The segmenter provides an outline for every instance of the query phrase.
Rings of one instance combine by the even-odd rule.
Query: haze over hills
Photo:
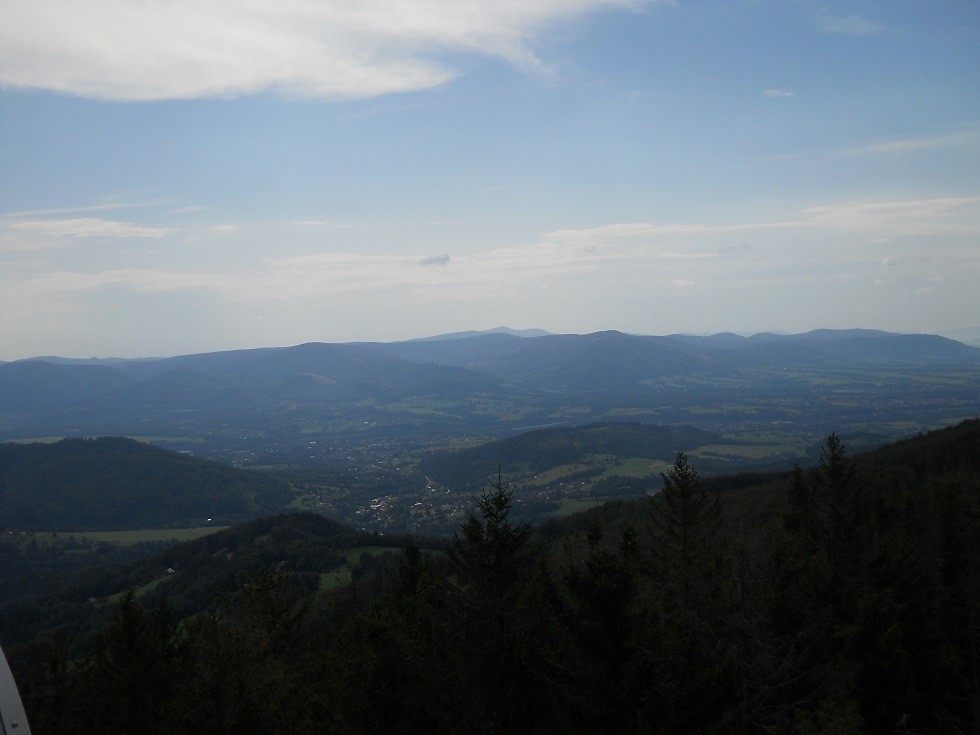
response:
[[[975,347],[980,347],[980,327],[973,327],[971,328],[965,328],[946,330],[942,331],[942,336],[950,338]]]
[[[409,340],[407,341],[431,341],[448,340],[478,336],[489,334],[507,334],[519,337],[532,337],[545,336],[552,333],[541,329],[530,329],[516,330],[505,326],[501,326],[487,330],[469,330],[443,334]]]
[[[0,364],[0,439],[52,435],[118,434],[213,437],[222,432],[319,436],[351,431],[407,434],[467,431],[492,435],[547,424],[623,418],[668,423],[710,423],[713,430],[746,419],[746,410],[755,411],[758,421],[806,422],[819,432],[844,420],[866,424],[914,420],[926,428],[975,415],[978,409],[980,350],[936,335],[903,335],[870,330],[819,330],[797,335],[634,336],[612,331],[581,335],[515,336],[509,330],[396,343],[307,344],[290,347],[186,355],[154,360],[113,360],[93,364],[39,359]]]

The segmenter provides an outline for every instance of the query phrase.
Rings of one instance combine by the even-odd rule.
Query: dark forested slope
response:
[[[258,473],[239,470],[123,438],[104,437],[96,439],[66,439],[56,443],[0,444],[0,529],[49,530],[105,530],[206,524],[209,518],[217,526],[280,510],[294,498],[288,485]]]
[[[390,558],[335,593],[321,591],[317,574],[335,561],[340,544],[378,543],[308,514],[262,519],[168,551],[133,567],[102,590],[141,585],[141,590],[102,608],[108,626],[79,650],[55,634],[26,651],[21,637],[15,663],[36,732],[377,732],[760,733],[977,733],[980,720],[980,421],[974,420],[852,458],[836,433],[826,437],[817,466],[779,475],[703,480],[682,454],[665,474],[663,491],[637,503],[601,507],[542,534],[510,517],[515,492],[504,484],[490,486],[438,556],[407,542],[397,564]],[[45,610],[42,600],[30,607],[0,609],[9,635],[26,631],[26,610]],[[207,596],[237,583],[237,590],[208,605]],[[71,603],[84,610],[77,585]]]

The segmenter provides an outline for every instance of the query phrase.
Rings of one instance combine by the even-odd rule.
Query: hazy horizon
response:
[[[346,340],[342,341],[322,340],[308,340],[285,344],[271,344],[199,350],[183,353],[175,352],[155,354],[80,354],[48,353],[9,358],[0,355],[0,362],[14,362],[22,360],[52,358],[83,361],[88,360],[110,361],[115,360],[154,360],[191,354],[203,354],[254,349],[284,349],[310,343],[365,344],[391,342],[427,340],[437,339],[472,332],[484,334],[504,330],[511,332],[540,331],[548,335],[583,335],[605,331],[623,331],[614,329],[589,332],[578,331],[564,332],[552,332],[531,327],[516,329],[504,326],[482,330],[461,330],[461,332],[416,335],[400,340]],[[710,336],[726,333],[746,337],[761,334],[775,334],[787,336],[806,332],[794,333],[779,330],[761,330],[757,332],[748,332],[732,330],[723,330],[719,332],[668,332],[661,334],[622,333],[637,336]],[[968,345],[980,348],[980,327],[931,333],[893,332],[897,334],[933,334],[955,340]],[[859,330],[867,329],[863,327],[849,327],[842,330],[854,329]]]
[[[962,1],[932,5],[775,0],[743,3],[629,0],[463,0],[447,5],[423,0],[238,4],[216,1],[37,0],[0,9],[0,358],[176,355],[310,342],[393,341],[503,325],[582,334],[609,329],[638,334],[804,332],[818,328],[862,328],[949,335],[975,331],[980,298],[980,4]]]

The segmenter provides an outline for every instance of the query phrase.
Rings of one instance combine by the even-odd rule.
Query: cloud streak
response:
[[[259,0],[243,3],[230,0],[93,0],[34,0],[6,5],[0,27],[0,85],[16,88],[37,88],[102,99],[129,100],[182,99],[250,94],[265,90],[330,99],[352,99],[435,87],[453,78],[457,72],[446,57],[454,53],[473,53],[502,58],[523,69],[541,66],[532,49],[534,34],[551,21],[579,16],[604,7],[638,7],[648,0],[358,0]]]
[[[859,36],[871,36],[880,35],[888,31],[885,26],[858,15],[850,15],[845,17],[832,18],[828,17],[822,18],[819,22],[820,29],[826,33]]]
[[[852,155],[865,156],[897,155],[926,150],[977,147],[980,142],[980,131],[971,131],[941,136],[929,137],[911,138],[881,142],[868,145],[853,149],[848,152]]]
[[[845,202],[840,204],[815,206],[805,209],[798,218],[781,220],[713,225],[695,224],[622,223],[582,229],[553,231],[545,234],[546,238],[557,241],[574,242],[581,246],[602,247],[608,243],[628,239],[643,239],[651,242],[674,239],[788,230],[809,230],[832,228],[877,232],[882,235],[899,234],[924,234],[942,232],[980,232],[976,215],[980,205],[980,197],[951,197],[919,200]],[[695,252],[663,252],[660,257],[707,257]],[[965,221],[950,221],[960,213],[966,216]]]
[[[30,220],[15,222],[9,225],[10,229],[56,237],[84,238],[95,237],[126,238],[149,238],[158,239],[177,232],[176,228],[155,228],[127,222],[86,217],[82,218],[42,220]]]
[[[531,243],[457,255],[383,254],[336,252],[264,259],[253,268],[220,272],[170,271],[141,268],[83,272],[60,271],[27,278],[26,287],[36,293],[71,293],[120,286],[139,292],[154,293],[199,289],[211,292],[227,302],[298,302],[335,296],[406,291],[417,300],[456,300],[493,299],[542,283],[582,284],[648,282],[684,288],[699,284],[757,281],[787,282],[803,273],[808,280],[849,278],[864,272],[869,283],[885,268],[922,262],[926,256],[918,249],[934,243],[928,257],[936,264],[957,262],[961,271],[978,268],[978,259],[969,244],[980,229],[980,196],[942,199],[877,202],[850,202],[806,208],[798,218],[721,225],[624,223],[580,230],[560,230],[544,234]],[[892,252],[883,252],[893,236],[905,243]],[[741,239],[750,234],[758,244],[750,246]],[[727,244],[736,233],[740,239],[739,245]]]

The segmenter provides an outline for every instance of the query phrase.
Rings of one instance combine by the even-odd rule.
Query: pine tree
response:
[[[672,467],[662,475],[663,491],[652,499],[651,516],[653,582],[660,588],[652,645],[658,649],[655,690],[650,693],[657,703],[653,707],[659,729],[665,732],[692,732],[724,729],[721,720],[735,695],[731,633],[725,609],[726,601],[723,561],[725,554],[720,534],[721,511],[719,500],[701,487],[698,472],[690,466],[684,453],[678,453]]]
[[[685,454],[681,452],[676,455],[674,464],[666,473],[662,473],[663,490],[652,499],[651,516],[654,564],[663,580],[666,592],[677,597],[678,603],[685,606],[691,605],[707,591],[705,581],[717,572],[719,531],[721,519],[720,504],[716,496],[711,495],[701,488],[699,473],[689,464]]]
[[[510,523],[509,516],[514,498],[513,488],[503,480],[498,470],[498,477],[479,498],[476,515],[471,513],[459,532],[453,535],[446,553],[458,584],[450,601],[451,611],[456,617],[452,629],[459,651],[455,679],[467,711],[459,716],[471,723],[462,730],[480,729],[491,732],[514,732],[532,730],[535,722],[546,722],[553,716],[554,708],[548,698],[547,671],[550,658],[547,631],[554,621],[544,591],[550,588],[546,567],[530,545],[530,522]]]
[[[581,658],[575,662],[578,693],[585,731],[628,732],[634,718],[639,684],[636,674],[637,636],[642,615],[637,602],[638,588],[636,575],[637,555],[635,530],[628,524],[623,528],[617,552],[600,547],[604,533],[601,522],[597,521],[591,526],[587,537],[589,552],[583,563],[570,565],[562,576],[570,599],[567,617],[576,651]]]

